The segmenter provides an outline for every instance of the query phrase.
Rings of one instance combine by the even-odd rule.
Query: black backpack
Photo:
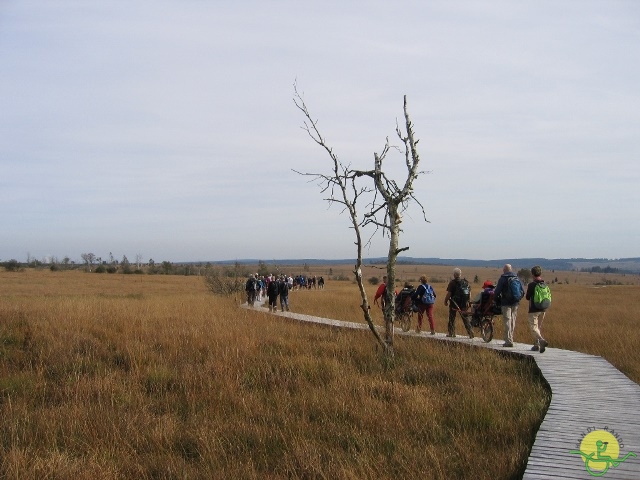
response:
[[[458,308],[464,309],[469,301],[471,288],[469,282],[464,278],[457,280],[454,291],[452,296],[454,301]]]

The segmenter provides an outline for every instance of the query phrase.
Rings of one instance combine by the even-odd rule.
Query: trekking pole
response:
[[[464,315],[467,315],[467,319],[469,315],[472,315],[467,311],[469,310],[462,310],[456,302],[452,299],[450,299],[450,303],[451,302],[455,305],[456,309],[456,311],[460,313],[460,314],[464,321],[465,319]]]
[[[449,301],[455,305],[456,309],[460,312],[462,312],[462,310],[458,305],[453,299],[449,299]]]
[[[459,313],[464,324],[467,329],[468,332],[471,336],[471,327],[472,327],[471,323],[473,320],[473,314],[467,310],[462,310],[456,302],[452,299],[450,299],[450,303],[451,301],[456,307],[456,311]]]

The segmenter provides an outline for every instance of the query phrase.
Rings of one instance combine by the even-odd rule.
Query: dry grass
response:
[[[398,357],[392,363],[380,359],[370,333],[307,325],[237,307],[240,300],[210,296],[201,278],[193,277],[38,272],[0,273],[0,479],[60,478],[93,479],[140,478],[469,478],[510,478],[522,471],[532,438],[549,398],[531,365],[486,352],[408,338],[397,338]],[[597,298],[582,299],[580,292],[606,292],[572,284],[554,289],[554,305],[545,329],[553,345],[568,348],[576,341],[586,351],[615,336],[620,343],[603,348],[608,356],[627,349],[631,336],[607,327],[612,309],[599,308]],[[313,314],[358,322],[361,318],[352,282],[328,282],[326,289],[291,293],[293,309],[311,309]],[[625,287],[611,287],[626,308],[634,303]],[[591,316],[592,328],[580,328],[586,320],[571,315],[578,306]],[[621,308],[618,328],[630,328],[629,312]],[[627,352],[627,369],[637,372],[638,359]],[[444,328],[444,308],[437,311],[439,331]],[[516,333],[526,339],[528,334],[521,319]],[[575,308],[562,306],[572,298]]]
[[[544,278],[551,281],[557,278],[559,282],[551,284],[553,302],[541,329],[551,346],[602,356],[636,382],[640,382],[640,335],[634,330],[640,326],[640,276],[613,274],[606,275],[577,272],[544,272]],[[301,291],[299,297],[291,300],[296,311],[343,320],[364,322],[358,300],[358,294],[354,283],[351,290],[345,285],[339,290],[331,286],[331,301],[327,302],[323,292]],[[447,282],[451,277],[453,267],[411,265],[399,267],[398,290],[404,281],[409,281],[415,285],[419,284],[418,278],[424,273],[432,281],[438,297],[435,311],[437,332],[445,333],[448,319],[448,308],[443,305]],[[463,270],[463,275],[471,281],[477,275],[479,279],[479,284],[472,283],[472,296],[486,279],[497,281],[502,269],[470,268]],[[523,301],[519,309],[514,341],[532,344],[532,339],[527,320],[527,302]],[[501,317],[496,317],[494,338],[503,339],[503,327]],[[456,330],[458,334],[465,335],[461,320],[456,318]],[[371,269],[364,277],[383,275],[380,270]],[[374,309],[374,316],[383,325],[382,313]],[[371,300],[377,287],[371,286],[369,290]],[[601,286],[607,281],[618,285]],[[349,271],[345,268],[344,275]]]

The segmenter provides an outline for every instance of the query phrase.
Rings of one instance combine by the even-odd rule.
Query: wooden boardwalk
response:
[[[472,340],[466,337],[447,338],[444,334],[429,335],[424,333],[403,332],[396,328],[396,335],[416,336],[431,340],[461,343],[469,346],[492,349],[534,359],[543,376],[550,386],[552,398],[544,419],[537,433],[523,478],[527,480],[547,479],[588,479],[596,477],[614,479],[640,480],[640,385],[632,381],[601,357],[550,347],[542,354],[530,351],[531,345],[515,343],[513,348],[504,348],[501,341],[496,340],[486,343],[477,337]],[[609,440],[606,453],[612,458],[608,463],[603,451],[598,462],[594,459],[587,463],[579,453],[581,442],[586,435],[594,440],[604,438]],[[278,315],[302,321],[356,329],[368,329],[367,324],[334,320],[289,312],[277,312]],[[253,307],[257,310],[268,312],[266,307]]]

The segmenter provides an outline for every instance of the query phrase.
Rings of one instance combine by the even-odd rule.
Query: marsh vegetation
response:
[[[531,444],[550,397],[533,364],[481,350],[405,337],[396,338],[396,356],[391,360],[383,358],[368,332],[312,325],[238,307],[242,297],[211,295],[200,276],[100,275],[81,272],[25,271],[0,273],[0,479],[60,478],[95,479],[142,478],[513,478],[523,471]],[[640,313],[638,285],[596,288],[577,281],[554,285],[554,303],[543,329],[552,346],[602,355],[637,382],[640,378],[639,339],[634,330]],[[356,288],[352,281],[328,281],[325,289],[291,292],[290,301],[294,310],[337,319],[363,322]],[[446,279],[450,268],[411,267],[400,273],[406,280],[424,273]],[[523,315],[516,328],[516,341],[531,342]],[[444,332],[445,310],[440,304],[436,313],[439,331]],[[344,272],[334,266],[333,276],[348,276],[348,266]],[[486,269],[477,272],[481,280],[494,274]],[[435,288],[443,297],[444,282]]]

